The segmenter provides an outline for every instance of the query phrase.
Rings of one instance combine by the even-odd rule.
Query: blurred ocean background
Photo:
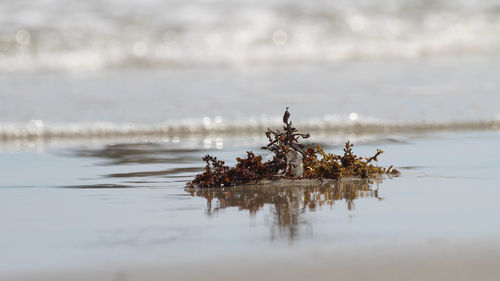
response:
[[[173,0],[111,1],[42,0],[38,1],[19,0],[13,1],[5,0],[0,5],[1,18],[0,40],[1,60],[0,69],[4,72],[67,71],[99,70],[130,66],[175,68],[180,67],[224,66],[241,67],[252,65],[318,63],[358,60],[421,58],[446,55],[495,55],[500,51],[500,1],[443,0],[431,1],[401,0],[307,1],[272,0],[268,1],[226,0],[178,1]]]
[[[32,138],[167,135],[171,137],[212,133],[234,136],[242,133],[261,134],[263,127],[279,125],[284,106],[290,106],[294,123],[302,128],[328,133],[344,131],[375,132],[480,129],[497,128],[500,121],[498,74],[500,70],[500,1],[418,1],[414,0],[297,1],[204,0],[200,1],[152,0],[142,1],[6,0],[0,3],[0,141]]]

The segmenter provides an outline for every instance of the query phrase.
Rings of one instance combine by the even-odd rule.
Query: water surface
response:
[[[380,158],[382,165],[394,164],[403,171],[400,177],[376,181],[350,180],[313,185],[288,184],[197,190],[185,189],[185,183],[204,168],[200,157],[209,152],[234,165],[234,157],[242,155],[246,147],[232,146],[217,150],[200,147],[185,149],[171,143],[155,143],[117,144],[54,148],[39,153],[29,150],[1,154],[0,216],[3,226],[0,243],[3,250],[0,268],[3,273],[30,272],[111,265],[118,268],[129,263],[174,262],[226,259],[233,256],[265,254],[274,255],[308,253],[326,247],[339,247],[370,254],[376,247],[407,248],[410,254],[415,245],[448,245],[458,243],[472,247],[479,241],[490,241],[499,235],[500,227],[490,216],[500,212],[497,202],[500,198],[495,150],[490,149],[500,140],[497,132],[452,133],[406,137],[406,141],[381,144],[370,142],[354,147],[358,154],[369,155],[378,147],[386,151]],[[339,154],[341,147],[333,143],[328,150]]]

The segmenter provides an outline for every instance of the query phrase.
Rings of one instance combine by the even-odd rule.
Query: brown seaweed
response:
[[[300,142],[300,139],[310,138],[309,134],[299,133],[289,120],[290,114],[287,109],[283,117],[284,126],[283,131],[267,129],[265,134],[270,142],[262,148],[269,150],[274,154],[271,160],[263,162],[261,157],[248,150],[246,158],[237,158],[237,163],[235,167],[229,167],[222,161],[213,156],[207,155],[202,158],[206,164],[204,172],[195,176],[193,180],[187,183],[188,186],[204,188],[210,187],[233,186],[253,182],[257,182],[264,179],[275,180],[282,178],[288,178],[299,179],[303,178],[312,179],[338,179],[344,177],[372,178],[386,174],[396,176],[400,173],[391,166],[387,168],[374,165],[383,151],[378,148],[372,157],[364,157],[356,156],[352,150],[354,145],[348,140],[345,144],[343,156],[325,152],[320,145],[308,147]]]

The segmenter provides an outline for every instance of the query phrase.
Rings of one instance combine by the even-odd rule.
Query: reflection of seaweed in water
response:
[[[241,210],[249,210],[251,215],[256,214],[265,204],[269,204],[274,207],[273,214],[273,223],[279,230],[283,234],[287,235],[290,239],[294,239],[298,233],[298,228],[301,223],[301,219],[300,215],[308,211],[313,211],[324,206],[332,208],[336,201],[345,200],[348,210],[351,211],[355,206],[354,201],[359,198],[376,198],[381,200],[378,193],[378,188],[371,188],[374,182],[378,184],[379,179],[364,179],[354,178],[352,179],[336,180],[325,182],[293,182],[295,181],[271,183],[263,185],[254,185],[214,188],[191,188],[185,189],[193,196],[198,196],[207,199],[207,215],[211,215],[220,210],[230,207],[237,207]]]

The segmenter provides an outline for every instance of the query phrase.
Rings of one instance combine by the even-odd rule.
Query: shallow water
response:
[[[351,61],[332,63],[276,65],[269,66],[178,68],[143,68],[121,69],[92,72],[42,72],[1,75],[0,96],[3,100],[0,113],[3,129],[10,124],[28,122],[34,118],[47,124],[32,124],[33,126],[73,124],[99,122],[118,125],[132,123],[143,125],[170,124],[181,121],[190,121],[206,129],[213,129],[225,124],[237,123],[247,127],[259,124],[263,126],[278,125],[285,104],[291,107],[293,121],[301,123],[308,121],[319,124],[326,122],[339,123],[357,121],[362,123],[386,122],[391,120],[420,122],[467,121],[490,120],[498,114],[498,84],[496,80],[500,57],[494,56],[477,56],[425,58],[420,60],[408,60]],[[56,102],[60,108],[55,112],[52,107]],[[353,111],[357,116],[349,116]]]
[[[498,184],[498,150],[492,149],[500,139],[498,132],[446,133],[404,137],[405,141],[379,144],[375,141],[356,146],[355,153],[369,155],[378,147],[386,151],[380,158],[380,165],[394,164],[403,171],[400,177],[373,182],[348,180],[321,185],[251,186],[247,188],[196,190],[185,189],[185,183],[204,167],[200,159],[206,153],[214,154],[232,164],[234,157],[242,155],[247,147],[226,146],[222,149],[206,149],[202,147],[182,148],[180,143],[136,143],[59,147],[40,152],[27,150],[0,154],[0,219],[3,229],[0,235],[0,270],[3,274],[61,270],[71,268],[88,268],[157,262],[196,262],[207,258],[214,260],[263,254],[271,255],[308,253],[326,247],[339,247],[373,254],[377,247],[385,247],[388,252],[400,248],[408,248],[410,254],[416,245],[444,245],[456,243],[473,247],[477,241],[495,241],[500,233],[500,224],[493,219],[500,212]],[[334,144],[327,150],[339,153],[341,148]]]

